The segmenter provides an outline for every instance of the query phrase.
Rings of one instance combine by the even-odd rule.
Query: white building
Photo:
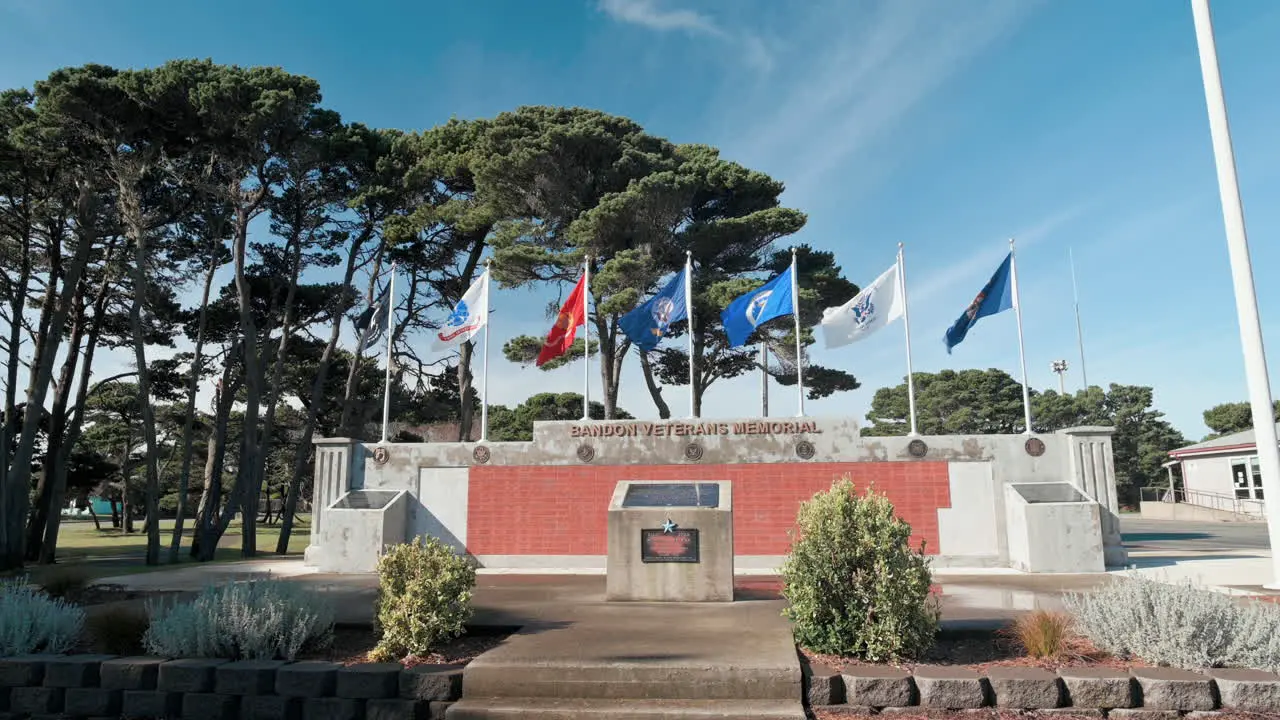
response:
[[[1159,497],[1149,496],[1143,500],[1159,500],[1203,507],[1235,514],[1259,517],[1264,517],[1264,496],[1253,429],[1249,429],[1191,445],[1169,452],[1170,460],[1166,465],[1172,478],[1175,467],[1179,469],[1182,480],[1180,489],[1173,492],[1160,491]],[[1157,509],[1144,502],[1143,513]]]

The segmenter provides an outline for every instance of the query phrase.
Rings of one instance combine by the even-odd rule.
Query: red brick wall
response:
[[[469,476],[467,546],[473,555],[604,555],[607,551],[607,507],[618,480],[726,480],[733,483],[735,553],[739,555],[784,555],[789,548],[788,530],[793,526],[798,505],[848,473],[859,490],[872,483],[894,503],[897,513],[913,527],[913,544],[925,539],[930,555],[938,552],[937,509],[950,506],[947,462],[859,462],[849,463],[621,466],[473,466]]]

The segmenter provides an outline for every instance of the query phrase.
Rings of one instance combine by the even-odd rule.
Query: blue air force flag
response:
[[[904,315],[903,300],[898,281],[898,266],[896,262],[892,267],[842,306],[824,309],[821,323],[826,348],[835,348],[847,345],[860,340]]]
[[[949,355],[953,347],[964,341],[968,331],[976,324],[978,319],[1013,308],[1011,274],[1012,253],[1009,253],[987,283],[953,325],[945,334],[945,343]]]
[[[649,352],[656,348],[672,324],[687,318],[688,312],[686,305],[686,272],[682,271],[674,276],[665,287],[647,301],[622,317],[619,322],[621,328],[629,339],[644,352]]]
[[[744,345],[759,325],[780,316],[793,313],[794,309],[792,290],[792,269],[789,268],[760,288],[736,298],[722,313],[722,323],[730,342],[730,347],[738,347]]]
[[[390,286],[388,283],[379,294],[373,303],[368,307],[354,320],[353,325],[356,330],[360,332],[359,341],[359,348],[361,352],[368,350],[378,343],[388,328],[390,304],[389,300]]]

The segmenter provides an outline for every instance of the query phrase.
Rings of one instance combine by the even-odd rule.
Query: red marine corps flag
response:
[[[537,367],[566,353],[572,345],[576,335],[576,328],[584,323],[586,312],[585,301],[587,276],[585,272],[562,307],[536,360]]]

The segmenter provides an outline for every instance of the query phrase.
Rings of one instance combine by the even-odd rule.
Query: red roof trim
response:
[[[1252,449],[1256,449],[1256,443],[1241,444],[1203,448],[1183,449],[1171,451],[1167,454],[1172,457],[1182,457],[1194,455],[1198,455],[1217,454],[1239,450]]]

